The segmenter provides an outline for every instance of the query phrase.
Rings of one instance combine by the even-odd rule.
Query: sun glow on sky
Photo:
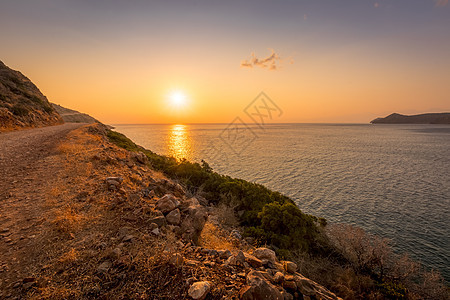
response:
[[[176,91],[172,91],[169,96],[169,100],[172,107],[175,108],[180,109],[186,106],[187,102],[187,96],[183,92],[179,90],[174,90]]]
[[[446,0],[351,1],[282,1],[256,0],[234,1],[181,0],[167,1],[104,1],[14,0],[0,2],[0,26],[2,45],[0,59],[8,66],[23,73],[33,81],[50,101],[91,115],[103,122],[111,124],[164,123],[178,124],[195,123],[228,123],[238,116],[245,115],[243,110],[263,90],[285,113],[275,122],[308,122],[366,123],[375,118],[395,112],[407,114],[448,111],[450,90],[448,82],[450,75],[450,6]]]

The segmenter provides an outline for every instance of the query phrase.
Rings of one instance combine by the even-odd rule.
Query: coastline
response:
[[[259,185],[215,173],[206,163],[198,164],[183,162],[157,155],[135,144],[124,136],[113,132],[99,124],[93,124],[73,131],[59,143],[57,155],[62,167],[61,173],[44,187],[43,218],[39,233],[26,245],[33,248],[26,253],[35,263],[17,274],[7,271],[7,276],[21,276],[0,282],[6,296],[41,298],[81,298],[129,296],[151,298],[155,295],[162,295],[174,299],[196,298],[197,292],[212,299],[259,299],[262,291],[273,299],[304,297],[327,299],[349,298],[353,295],[386,297],[395,293],[413,294],[422,292],[391,280],[390,274],[380,274],[378,269],[369,269],[370,259],[363,266],[350,258],[355,253],[337,250],[336,241],[356,242],[355,235],[370,249],[385,250],[371,246],[384,246],[383,241],[352,227],[335,227],[329,241],[324,240],[328,230],[325,221],[303,213],[286,197]],[[428,296],[443,292],[440,282],[435,280]],[[409,274],[399,272],[406,278]],[[13,244],[16,235],[12,233]],[[21,243],[18,235],[17,246]],[[367,283],[361,286],[361,280]]]

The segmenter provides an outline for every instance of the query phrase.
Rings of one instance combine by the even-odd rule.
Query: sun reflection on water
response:
[[[191,141],[188,133],[188,129],[186,125],[177,124],[170,127],[168,138],[168,150],[169,156],[174,156],[177,160],[186,159],[190,159],[191,151]]]

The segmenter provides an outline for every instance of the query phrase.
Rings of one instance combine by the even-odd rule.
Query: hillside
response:
[[[33,83],[28,78],[18,71],[12,70],[0,61],[0,131],[5,131],[23,128],[38,127],[60,124],[64,122],[63,120],[51,105],[47,99]]]
[[[90,124],[97,123],[101,123],[99,121],[87,114],[79,112],[75,110],[69,109],[61,106],[57,104],[51,103],[51,104],[56,111],[62,118],[66,123],[86,123]]]
[[[383,118],[376,118],[369,123],[376,124],[450,124],[450,113],[429,113],[414,115],[405,115],[395,113]]]

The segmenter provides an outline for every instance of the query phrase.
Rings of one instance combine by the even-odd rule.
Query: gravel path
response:
[[[30,270],[33,264],[32,256],[34,241],[42,232],[41,227],[45,220],[43,216],[45,211],[45,196],[52,184],[57,178],[58,173],[61,169],[61,156],[58,156],[57,147],[60,141],[71,131],[86,124],[67,123],[62,125],[26,130],[4,133],[0,133],[0,290],[6,286],[9,286]]]

